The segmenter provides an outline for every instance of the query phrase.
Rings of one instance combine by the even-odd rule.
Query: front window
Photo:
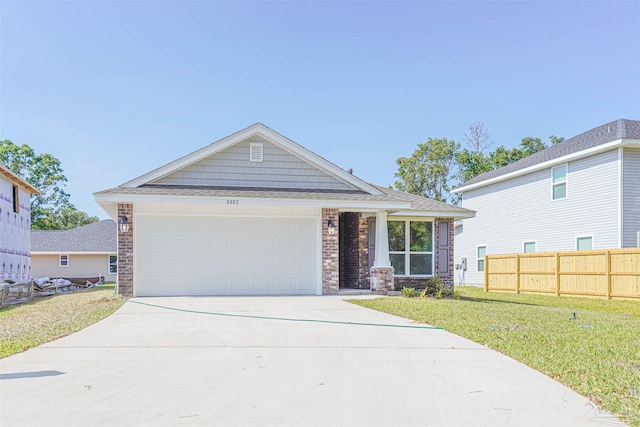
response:
[[[59,258],[59,266],[62,267],[68,267],[69,265],[69,256],[67,255],[60,255]]]
[[[536,243],[535,241],[531,241],[529,242],[524,242],[523,245],[523,252],[526,253],[534,253],[536,250]]]
[[[485,266],[486,246],[478,246],[477,249],[477,271],[480,272],[484,272],[485,268]]]
[[[433,275],[433,223],[429,221],[388,221],[389,247],[390,260],[393,267],[394,267],[394,275],[413,276]]]
[[[117,272],[117,256],[115,255],[109,255],[109,273],[112,274],[116,274]]]
[[[577,237],[576,240],[576,249],[580,251],[583,250],[592,250],[593,248],[593,237],[589,236],[586,236],[582,237]]]
[[[554,200],[563,199],[567,197],[567,165],[563,165],[552,169],[552,199]]]

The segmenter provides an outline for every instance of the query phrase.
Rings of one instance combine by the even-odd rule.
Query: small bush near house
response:
[[[402,295],[406,297],[411,298],[416,297],[420,295],[420,292],[415,289],[416,288],[410,287],[403,287],[402,290]]]
[[[425,287],[420,294],[421,297],[433,297],[439,299],[445,296],[451,296],[452,294],[451,290],[445,286],[443,279],[439,276],[435,276],[428,280]]]

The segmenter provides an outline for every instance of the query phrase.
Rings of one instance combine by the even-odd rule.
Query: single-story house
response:
[[[484,255],[489,254],[565,251],[640,247],[640,121],[619,119],[594,128],[502,168],[482,174],[464,183],[452,191],[462,194],[462,206],[477,212],[476,216],[456,222],[456,264],[461,267],[458,271],[456,283],[481,285],[484,281]]]
[[[101,277],[106,281],[115,281],[117,277],[117,225],[112,219],[103,220],[73,229],[65,230],[31,230],[32,264],[32,277],[37,278],[47,277],[54,278],[61,278],[90,279]]]
[[[453,287],[453,220],[474,216],[473,211],[367,183],[262,124],[257,123],[117,187],[94,193],[96,202],[118,223],[118,283],[120,293],[127,296],[214,295],[337,294],[341,288],[373,289],[385,293],[400,284],[422,283],[439,274],[449,286]]]
[[[7,168],[0,164],[0,282],[7,280],[19,283],[28,282],[31,278],[31,241],[30,237],[31,221],[31,207],[30,200],[31,194],[40,194],[39,190],[34,187]]]

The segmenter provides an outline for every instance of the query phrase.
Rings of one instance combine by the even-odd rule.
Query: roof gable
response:
[[[257,123],[194,152],[121,185],[126,188],[159,185],[180,185],[237,187],[285,188],[287,184],[292,188],[315,189],[357,190],[376,195],[382,194],[377,188],[367,183],[260,123]],[[276,161],[270,165],[249,162],[248,148],[245,160],[235,159],[244,162],[245,170],[238,170],[231,158],[240,155],[238,149],[243,149],[252,142],[264,143],[265,160]],[[286,161],[295,167],[285,173],[277,162],[278,158]],[[303,172],[316,178],[309,180],[307,175],[296,179],[296,174]],[[247,171],[257,171],[252,178],[247,175]],[[216,167],[231,167],[232,170],[221,170]],[[278,182],[278,177],[285,179]]]
[[[513,175],[519,175],[518,171],[526,172],[536,167],[546,165],[555,160],[559,162],[569,156],[583,154],[587,155],[593,152],[598,152],[598,148],[606,148],[608,143],[625,139],[640,139],[640,121],[620,119],[597,127],[570,138],[558,144],[554,145],[525,158],[498,169],[481,174],[467,181],[453,191],[459,192],[511,177]]]

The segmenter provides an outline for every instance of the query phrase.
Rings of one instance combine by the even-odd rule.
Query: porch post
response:
[[[391,291],[394,291],[394,283],[393,268],[390,263],[388,238],[387,219],[387,211],[376,212],[375,254],[374,264],[371,268],[370,277],[370,284],[371,290],[379,293],[386,294]]]
[[[387,211],[376,212],[376,225],[375,248],[375,255],[373,267],[391,267],[389,256],[388,231],[387,220]]]

